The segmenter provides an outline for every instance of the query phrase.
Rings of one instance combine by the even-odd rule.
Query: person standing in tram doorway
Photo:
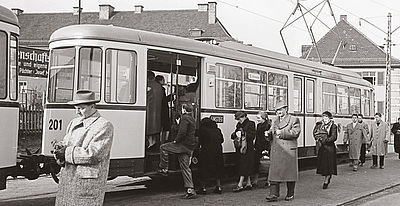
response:
[[[169,107],[168,102],[173,101],[173,95],[171,94],[167,96],[166,95],[166,90],[164,87],[165,83],[165,79],[163,75],[158,75],[155,77],[155,81],[160,84],[163,92],[162,91],[161,111],[161,126],[162,128],[160,137],[161,141],[161,144],[165,143],[168,140],[171,127],[171,123],[169,111]]]
[[[367,141],[369,141],[369,127],[367,123],[363,122],[363,116],[362,114],[358,114],[358,120],[359,124],[361,124],[363,129],[365,130],[367,135],[362,137],[364,138],[363,139],[361,147],[360,156],[360,162],[359,164],[362,168],[365,162],[365,160],[367,145]]]
[[[155,81],[155,74],[151,71],[147,71],[147,96],[146,119],[146,150],[157,150],[159,145],[160,139],[160,134],[162,127],[161,123],[162,105],[163,90],[161,85]],[[165,92],[164,95],[165,97]]]
[[[381,113],[376,113],[375,116],[375,123],[372,124],[371,129],[371,152],[373,160],[373,164],[370,169],[374,169],[377,168],[378,164],[378,155],[379,157],[379,165],[380,169],[384,169],[384,158],[387,152],[388,143],[390,139],[390,129],[388,125],[380,118],[382,117]]]
[[[236,130],[231,134],[231,138],[234,142],[234,144],[236,151],[237,169],[239,177],[239,181],[237,185],[233,190],[233,192],[239,192],[243,190],[251,190],[252,188],[250,176],[254,171],[253,166],[254,168],[254,156],[255,154],[253,141],[254,141],[256,130],[255,123],[247,118],[247,114],[241,111],[235,112],[235,118],[238,122],[236,126]],[[243,185],[246,177],[246,186]]]
[[[288,114],[288,105],[283,102],[278,102],[275,107],[277,116],[275,120],[272,123],[269,136],[272,136],[270,159],[269,180],[271,185],[270,190],[270,194],[265,198],[270,202],[277,201],[279,196],[280,184],[282,182],[286,182],[287,186],[287,194],[284,200],[289,201],[294,199],[295,182],[298,180],[298,160],[297,139],[301,132],[301,128],[299,119]]]
[[[66,134],[62,142],[53,142],[53,152],[57,161],[62,167],[60,181],[56,198],[55,206],[70,206],[75,205],[86,206],[102,206],[105,193],[105,187],[108,175],[110,158],[110,152],[113,139],[113,126],[109,121],[102,117],[96,109],[95,104],[100,100],[95,100],[95,96],[94,92],[86,90],[78,90],[74,96],[74,100],[68,103],[74,106],[79,117],[72,120],[67,127]]]
[[[396,153],[398,153],[399,156],[398,157],[400,160],[400,116],[397,120],[397,122],[393,124],[393,126],[391,130],[392,134],[393,132],[394,138],[394,149]]]
[[[367,133],[363,126],[358,122],[358,118],[357,114],[353,114],[352,117],[352,122],[347,125],[344,131],[344,138],[343,140],[344,144],[348,144],[349,146],[349,151],[350,167],[353,167],[353,171],[357,171],[358,170],[359,160],[361,148],[363,141],[363,137],[367,137]]]
[[[193,110],[193,106],[188,104],[182,104],[182,115],[179,121],[179,127],[177,135],[174,141],[172,142],[165,143],[160,146],[160,162],[159,166],[160,168],[158,171],[161,175],[166,176],[168,175],[168,158],[169,154],[177,154],[180,167],[181,168],[184,182],[184,185],[187,190],[186,194],[181,198],[186,199],[192,199],[196,197],[196,194],[194,190],[194,186],[192,178],[192,173],[190,167],[191,157],[195,148],[197,145],[197,141],[195,136],[196,128],[195,120],[192,115]]]

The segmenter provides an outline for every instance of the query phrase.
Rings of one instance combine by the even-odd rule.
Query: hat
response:
[[[288,106],[285,102],[281,101],[279,102],[277,102],[275,108],[275,110],[277,110],[281,109],[285,107],[289,107]]]
[[[93,91],[87,90],[78,90],[74,96],[73,101],[69,101],[68,104],[73,105],[83,104],[94,103],[92,104],[100,102],[100,100],[96,100],[95,98],[95,94]]]
[[[248,116],[246,115],[247,114],[243,112],[243,111],[240,111],[236,112],[234,116],[235,116],[235,120],[239,120],[240,118]]]

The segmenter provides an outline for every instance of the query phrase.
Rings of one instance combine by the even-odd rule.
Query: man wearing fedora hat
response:
[[[298,165],[297,138],[299,137],[301,130],[299,119],[288,114],[288,105],[284,102],[278,102],[275,108],[277,116],[275,120],[272,123],[269,137],[272,137],[270,157],[269,181],[271,182],[270,193],[266,198],[270,202],[278,200],[279,194],[279,186],[280,182],[287,182],[287,194],[285,198],[286,201],[291,201],[294,197],[295,181],[298,181]]]
[[[53,142],[54,151],[54,155],[57,161],[62,167],[60,181],[56,198],[56,205],[59,206],[63,205],[67,206],[72,205],[102,205],[105,193],[105,185],[107,180],[110,160],[110,153],[113,137],[113,126],[109,121],[102,117],[96,109],[94,105],[100,101],[96,100],[94,92],[87,90],[78,90],[75,95],[73,100],[67,103],[74,106],[79,117],[72,120],[67,127],[63,141],[59,142]]]

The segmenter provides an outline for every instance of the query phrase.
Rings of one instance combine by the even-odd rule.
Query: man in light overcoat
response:
[[[100,101],[95,99],[95,95],[92,91],[84,90],[79,90],[74,97],[74,101],[68,102],[76,108],[76,112],[79,116],[71,121],[67,127],[66,134],[62,142],[54,143],[54,152],[56,160],[62,167],[60,181],[56,198],[55,206],[102,206],[105,193],[105,187],[108,175],[110,158],[110,153],[113,137],[113,125],[99,114],[95,107],[95,103]]]
[[[375,121],[371,126],[371,135],[370,139],[371,145],[371,152],[373,159],[373,165],[370,167],[373,169],[377,168],[378,164],[378,155],[379,157],[379,163],[380,169],[384,169],[384,158],[387,152],[388,143],[390,139],[390,129],[388,125],[383,121],[381,119],[382,116],[381,113],[376,113],[375,116]]]
[[[363,142],[363,137],[367,137],[367,133],[363,126],[363,125],[358,122],[357,114],[353,114],[352,117],[352,122],[347,125],[345,130],[344,131],[344,137],[343,141],[345,144],[349,144],[349,158],[351,162],[349,165],[353,167],[353,171],[357,171],[358,169],[359,160],[361,148],[361,146]]]
[[[298,160],[297,139],[301,132],[301,128],[299,119],[288,114],[288,107],[286,103],[282,102],[278,102],[275,106],[277,117],[272,123],[269,136],[272,137],[270,157],[269,180],[271,184],[270,193],[266,198],[270,202],[278,200],[279,194],[279,186],[280,182],[287,182],[287,194],[284,200],[291,201],[294,197],[295,182],[298,180]]]

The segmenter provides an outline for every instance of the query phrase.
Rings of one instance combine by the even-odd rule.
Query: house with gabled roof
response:
[[[384,114],[385,108],[386,78],[386,53],[383,47],[379,46],[348,22],[346,15],[341,15],[338,23],[315,44],[318,46],[304,45],[302,47],[302,54],[301,58],[307,59],[313,61],[318,61],[353,71],[358,73],[365,79],[369,81],[374,85],[375,93],[375,110],[380,113]],[[395,122],[400,115],[400,60],[392,56],[391,61],[392,72],[391,73],[391,98],[392,122]]]

